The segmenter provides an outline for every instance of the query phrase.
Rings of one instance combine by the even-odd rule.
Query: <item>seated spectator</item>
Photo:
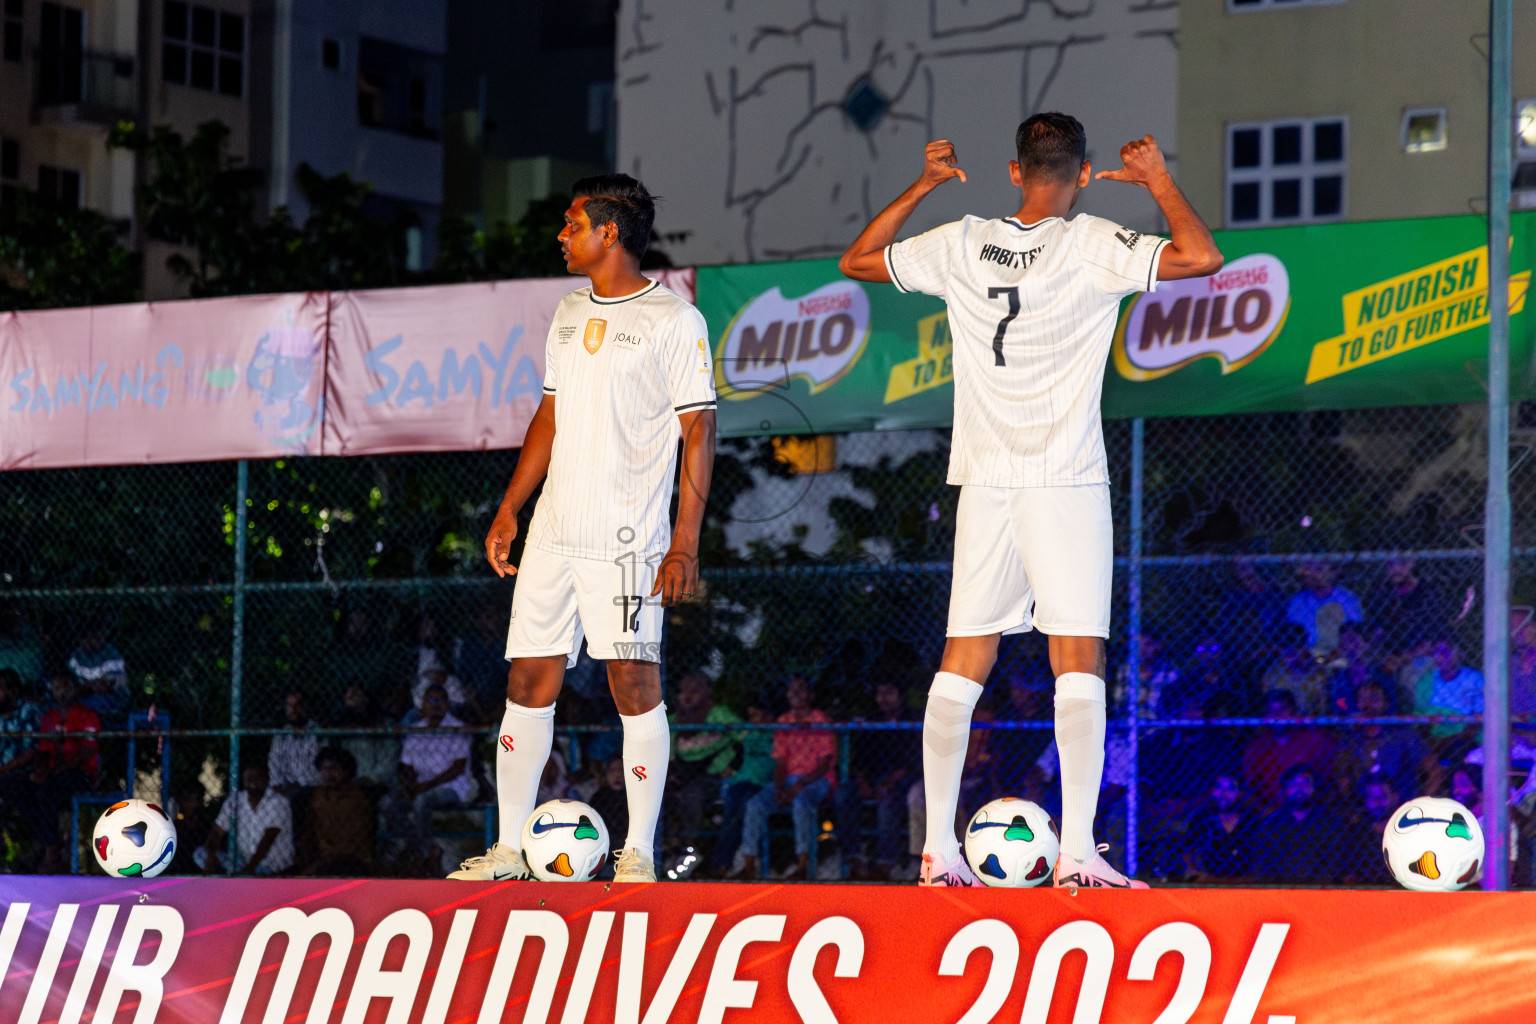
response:
[[[115,726],[125,724],[129,701],[129,688],[124,658],[114,646],[105,641],[102,629],[96,625],[91,625],[81,634],[78,644],[68,659],[68,667],[77,680],[81,703]]]
[[[297,690],[290,690],[284,697],[284,732],[272,737],[267,762],[271,788],[289,799],[296,806],[300,801],[307,807],[308,791],[320,783],[320,774],[316,764],[316,758],[321,748],[321,741],[316,732],[318,725],[309,715],[305,696]]]
[[[1346,831],[1344,822],[1319,799],[1315,770],[1305,764],[1297,764],[1287,769],[1281,779],[1282,805],[1257,823],[1254,838],[1254,869],[1256,874],[1273,881],[1316,882],[1335,880],[1343,875],[1347,867],[1346,852],[1339,841]]]
[[[1359,598],[1350,591],[1336,585],[1337,570],[1334,564],[1321,560],[1303,562],[1296,573],[1304,588],[1287,602],[1285,620],[1301,626],[1307,631],[1307,645],[1316,656],[1327,656],[1337,649],[1339,629],[1344,622],[1362,622],[1364,617]]]
[[[93,791],[99,783],[101,774],[98,742],[92,737],[67,737],[56,739],[46,736],[38,739],[28,778],[29,786],[18,802],[18,807],[43,851],[38,873],[49,874],[67,871],[60,823],[60,813],[69,807],[73,793]],[[51,688],[54,704],[43,713],[37,731],[44,733],[96,733],[102,728],[98,714],[80,702],[75,679],[71,674],[59,674],[53,678]]]
[[[1283,690],[1292,694],[1299,713],[1310,716],[1324,713],[1328,707],[1329,671],[1314,654],[1304,628],[1293,623],[1287,623],[1281,627],[1277,637],[1278,659],[1266,671],[1260,681],[1262,692],[1267,695],[1275,690]]]
[[[1230,657],[1227,646],[1218,635],[1209,632],[1198,638],[1189,662],[1181,673],[1182,679],[1180,689],[1182,704],[1194,702],[1206,711],[1217,709],[1223,714],[1243,714],[1248,710],[1241,675],[1234,668],[1234,659]],[[1185,717],[1165,702],[1159,717]]]
[[[1482,673],[1463,664],[1463,653],[1459,643],[1453,636],[1443,636],[1434,643],[1432,653],[1433,671],[1422,674],[1416,682],[1414,697],[1416,713],[1426,715],[1480,715],[1483,711],[1484,678]],[[1474,723],[1442,723],[1432,727],[1431,734],[1442,755],[1453,761],[1459,761],[1477,740],[1478,726]]]
[[[1138,713],[1143,717],[1157,717],[1162,692],[1179,679],[1179,668],[1166,656],[1164,645],[1159,635],[1145,629],[1138,639]],[[1129,680],[1128,660],[1117,668],[1109,701],[1114,713],[1123,713],[1127,707]]]
[[[479,788],[469,767],[471,738],[468,734],[436,734],[427,730],[460,728],[465,724],[448,711],[448,696],[444,687],[434,684],[427,687],[421,698],[420,717],[402,744],[398,774],[399,787],[387,794],[381,808],[387,820],[401,820],[405,825],[410,850],[419,859],[416,867],[423,877],[438,877],[442,872],[442,851],[432,843],[432,812],[471,801]]]
[[[340,747],[324,747],[315,758],[321,783],[309,793],[309,813],[303,834],[306,865],[300,873],[314,876],[351,877],[369,874],[372,868],[375,808],[373,803],[355,781],[357,765],[351,754]]]
[[[450,646],[442,641],[434,617],[424,613],[417,621],[417,654],[416,679],[411,689],[413,703],[419,709],[427,687],[434,685],[442,686],[449,702],[448,710],[460,715],[470,700],[470,691],[453,671]]]
[[[1442,633],[1450,617],[1439,589],[1420,580],[1413,559],[1390,559],[1385,566],[1385,585],[1372,596],[1370,620],[1377,628],[1379,646],[1385,653],[1382,666],[1389,672],[1395,672],[1412,660],[1429,654],[1433,639]]]
[[[1143,860],[1156,876],[1167,877],[1179,872],[1181,865],[1180,851],[1185,847],[1189,814],[1209,796],[1210,780],[1219,775],[1236,776],[1241,757],[1240,750],[1225,730],[1203,727],[1169,727],[1154,731],[1139,747],[1140,789],[1143,829]],[[1172,688],[1165,697],[1165,713],[1173,718],[1199,721],[1206,717],[1200,691],[1187,680]]]
[[[622,755],[614,755],[601,765],[599,784],[586,801],[601,818],[607,828],[611,846],[615,848],[621,847],[628,832],[629,814],[625,783],[625,773]],[[598,878],[603,879],[612,878],[613,868],[610,856]]]
[[[1344,731],[1334,765],[1334,778],[1343,802],[1347,805],[1358,801],[1368,782],[1384,778],[1396,793],[1419,794],[1421,776],[1429,767],[1430,749],[1412,728],[1398,725],[1364,724]],[[1359,684],[1352,702],[1356,707],[1354,714],[1363,718],[1377,718],[1389,714],[1385,689],[1380,681],[1368,678]]]
[[[24,698],[20,676],[13,667],[0,668],[0,815],[11,810],[21,815],[23,807],[30,807],[30,772],[37,754],[35,737],[18,734],[38,731],[41,719],[41,708]]]
[[[905,794],[913,780],[922,777],[921,730],[870,730],[852,732],[849,738],[849,775],[847,784],[839,787],[836,819],[839,837],[850,875],[857,880],[888,877],[905,852]],[[866,721],[887,724],[918,722],[922,719],[906,708],[904,693],[895,681],[880,681],[874,687],[875,714]],[[873,868],[864,842],[863,807],[866,801],[874,804]]]
[[[474,711],[477,722],[499,722],[503,713],[508,683],[508,663],[505,655],[507,628],[506,611],[493,604],[484,604],[478,609],[473,619],[473,632],[454,638],[451,647],[451,656],[457,675],[463,682],[466,694],[466,708]]]
[[[1236,773],[1216,774],[1210,783],[1207,803],[1195,810],[1188,822],[1184,870],[1186,880],[1200,882],[1232,882],[1253,874],[1254,856],[1254,815],[1244,806],[1242,785]]]
[[[342,735],[336,738],[335,745],[348,752],[356,765],[356,782],[376,801],[394,782],[399,761],[400,741],[397,736],[380,734]],[[339,733],[346,729],[376,729],[388,724],[361,685],[353,684],[346,689],[337,718]]]
[[[773,785],[775,770],[773,755],[774,732],[767,729],[740,730],[738,738],[742,755],[740,766],[733,769],[727,768],[722,774],[724,782],[722,794],[722,823],[711,862],[712,871],[718,878],[729,875],[741,850],[742,831],[747,807],[752,798]],[[752,701],[746,708],[746,722],[757,727],[771,724],[772,719],[764,701]]]
[[[1355,700],[1359,687],[1367,681],[1374,682],[1380,687],[1387,704],[1385,714],[1397,714],[1396,685],[1393,677],[1382,668],[1372,656],[1364,627],[1355,623],[1345,623],[1340,630],[1339,648],[1330,666],[1333,670],[1328,684],[1329,706],[1322,712],[1331,715],[1342,715],[1356,710]]]
[[[788,730],[775,733],[773,747],[775,766],[774,785],[753,797],[746,807],[742,844],[745,850],[742,875],[749,878],[758,876],[758,852],[767,833],[769,815],[776,809],[790,808],[794,823],[796,863],[785,879],[806,878],[811,845],[817,838],[817,808],[835,789],[836,735],[832,731]],[[830,716],[815,706],[815,695],[809,682],[801,677],[793,677],[785,689],[790,709],[777,718],[779,724],[831,723]]]
[[[707,809],[720,797],[724,772],[739,759],[739,746],[732,731],[703,731],[681,730],[674,728],[672,732],[673,750],[667,778],[667,798],[675,815],[674,845],[696,847]],[[726,706],[715,702],[708,681],[698,673],[688,672],[679,681],[676,709],[669,717],[673,725],[713,725],[726,726],[739,723],[739,717]]]
[[[1258,638],[1272,636],[1283,620],[1286,602],[1276,588],[1260,575],[1251,558],[1240,558],[1233,559],[1232,566],[1235,586],[1229,586],[1223,595],[1221,608],[1217,619],[1229,637]]]
[[[236,835],[236,856],[240,867],[231,867],[227,873],[246,875],[277,875],[292,869],[295,853],[292,813],[288,799],[270,788],[268,771],[265,765],[258,761],[243,766],[242,774],[242,791],[232,794],[223,804],[207,840],[194,854],[196,865],[206,874],[215,874],[223,870],[220,860],[226,838],[233,826]]]
[[[1280,805],[1284,795],[1283,778],[1293,767],[1306,766],[1317,772],[1325,770],[1333,761],[1334,745],[1326,734],[1312,727],[1283,725],[1278,723],[1264,725],[1243,750],[1242,762],[1245,785],[1265,810]],[[1277,689],[1267,695],[1264,714],[1266,718],[1283,721],[1298,718],[1295,696],[1289,690]]]
[[[1347,845],[1351,855],[1345,870],[1345,882],[1386,885],[1393,883],[1393,878],[1385,863],[1382,850],[1384,832],[1395,809],[1403,804],[1403,799],[1389,777],[1373,777],[1359,789],[1359,807],[1350,824],[1350,833]]]
[[[213,816],[208,808],[206,789],[200,781],[193,779],[176,786],[165,809],[175,826],[178,837],[177,847],[167,873],[171,875],[188,875],[200,872],[197,856],[202,847],[193,845],[190,840],[196,836],[206,836],[213,828]]]

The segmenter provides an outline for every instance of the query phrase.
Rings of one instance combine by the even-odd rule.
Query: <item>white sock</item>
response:
[[[555,707],[527,708],[508,700],[497,742],[496,767],[499,844],[520,851],[522,828],[536,806],[539,781],[552,748]]]
[[[978,683],[957,674],[941,671],[936,674],[930,688],[923,725],[923,771],[926,814],[926,835],[923,852],[951,862],[959,856],[960,850],[954,827],[972,713],[983,689]]]
[[[661,810],[670,750],[670,735],[665,706],[663,702],[652,710],[636,716],[620,715],[623,731],[623,745],[622,752],[629,819],[628,834],[623,846],[636,849],[654,859],[654,837]]]
[[[1106,709],[1104,680],[1088,673],[1065,673],[1057,678],[1055,696],[1055,736],[1059,757],[1062,791],[1061,852],[1081,862],[1089,860],[1095,853],[1093,827],[1105,759]]]

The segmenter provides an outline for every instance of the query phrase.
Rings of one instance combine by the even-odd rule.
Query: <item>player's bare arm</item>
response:
[[[500,577],[516,573],[517,568],[508,562],[511,544],[517,534],[517,517],[529,497],[548,472],[555,433],[555,396],[545,393],[529,425],[515,470],[485,540],[486,555],[490,564]]]
[[[716,443],[716,413],[714,409],[702,409],[680,414],[679,419],[683,436],[682,472],[677,518],[670,547],[661,564],[651,596],[661,595],[662,605],[668,607],[689,600],[698,587],[698,551],[704,512],[712,477],[712,466]]]
[[[917,180],[875,218],[848,248],[839,261],[839,269],[846,276],[857,280],[886,283],[891,281],[884,259],[884,249],[894,242],[897,234],[923,198],[944,182],[957,177],[962,183],[967,180],[965,172],[957,165],[954,146],[947,140],[937,140],[927,144],[923,169]]]
[[[1221,269],[1223,258],[1208,227],[1177,186],[1167,168],[1163,154],[1152,136],[1147,134],[1143,139],[1130,142],[1120,150],[1122,169],[1097,172],[1096,178],[1137,184],[1149,189],[1169,225],[1170,242],[1159,255],[1158,280],[1174,280],[1212,275]]]

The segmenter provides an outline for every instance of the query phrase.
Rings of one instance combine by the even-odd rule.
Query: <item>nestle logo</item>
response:
[[[853,304],[852,291],[845,291],[837,294],[810,296],[797,301],[798,314],[802,317],[810,317],[849,310]]]
[[[1269,277],[1267,263],[1240,269],[1227,270],[1208,278],[1210,292],[1231,291],[1266,285]]]

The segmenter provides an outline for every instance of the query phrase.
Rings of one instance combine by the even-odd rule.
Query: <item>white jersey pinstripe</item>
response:
[[[903,291],[919,291],[946,299],[953,349],[955,411],[948,483],[1008,487],[1072,486],[1107,482],[1100,408],[1103,373],[1122,297],[1155,289],[1157,257],[1166,239],[1141,234],[1099,218],[1081,214],[1069,221],[1050,217],[1033,224],[970,216],[889,246],[884,255],[893,282]]]
[[[573,557],[611,560],[632,551],[647,555],[664,553],[670,542],[669,510],[677,456],[680,413],[716,406],[706,321],[695,307],[655,282],[637,293],[617,298],[596,297],[589,286],[568,294],[557,307],[547,339],[544,393],[555,396],[556,431],[548,474],[529,529],[529,545]]]

